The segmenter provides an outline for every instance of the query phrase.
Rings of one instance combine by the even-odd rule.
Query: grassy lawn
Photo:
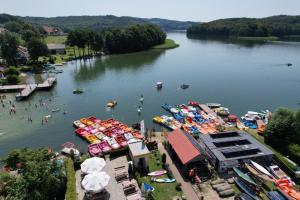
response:
[[[151,196],[155,197],[153,198],[159,200],[161,199],[166,200],[170,200],[175,196],[182,196],[183,193],[181,191],[177,191],[175,188],[177,184],[176,182],[174,183],[160,183],[152,182],[150,177],[148,176],[141,176],[143,175],[136,177],[140,180],[138,181],[141,182],[147,183],[154,187],[155,189]],[[161,156],[157,150],[156,156],[152,153],[149,159],[149,168],[150,172],[163,169],[162,166],[161,160]],[[165,176],[159,177],[160,178],[167,178],[166,174]],[[156,161],[160,160],[159,161],[159,162]]]
[[[279,37],[273,36],[269,36],[267,37],[237,37],[238,40],[242,40],[253,41],[275,41],[279,39]]]
[[[176,44],[174,40],[170,39],[166,39],[164,43],[164,44],[154,46],[154,47],[151,48],[156,49],[170,49],[174,48],[179,47],[179,44]]]
[[[67,40],[67,36],[47,36],[45,39],[46,44],[52,43],[59,44],[65,44],[66,40]]]

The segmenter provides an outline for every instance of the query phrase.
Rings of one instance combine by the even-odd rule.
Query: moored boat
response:
[[[157,170],[159,171],[155,171],[147,174],[149,176],[161,176],[167,173],[167,171],[165,170]]]
[[[255,200],[259,200],[259,199],[255,191],[253,190],[246,184],[241,180],[240,179],[235,177],[234,180],[236,184],[239,188],[243,190],[243,192],[244,192],[250,196]]]
[[[286,178],[290,180],[290,177],[282,170],[276,165],[271,165],[273,166],[269,166],[270,171],[274,176],[275,178],[279,179]]]
[[[217,108],[221,107],[221,104],[219,103],[206,103],[207,106],[211,108]]]
[[[83,90],[79,88],[77,88],[73,90],[73,94],[82,94],[83,92]]]
[[[117,105],[117,101],[115,100],[110,100],[106,105],[107,107],[112,108],[116,106]]]
[[[251,160],[252,161],[250,161],[253,166],[259,171],[264,174],[270,177],[271,178],[273,178],[272,174],[265,168],[257,163]]]
[[[164,178],[158,179],[154,178],[153,180],[158,183],[172,183],[176,181],[173,177],[171,180],[170,178]]]
[[[88,150],[90,155],[93,156],[100,156],[102,152],[101,148],[97,145],[99,144],[92,144],[88,145]]]

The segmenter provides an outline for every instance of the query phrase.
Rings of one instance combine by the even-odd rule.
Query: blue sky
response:
[[[0,13],[5,13],[24,16],[37,16],[50,17],[57,16],[80,15],[105,15],[110,14],[120,16],[131,16],[151,18],[156,17],[181,20],[204,21],[208,21],[221,18],[236,17],[262,17],[281,14],[300,15],[300,0],[179,0],[97,0],[0,0]]]

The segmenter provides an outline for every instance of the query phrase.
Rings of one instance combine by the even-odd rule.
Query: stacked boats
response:
[[[187,132],[196,137],[200,134],[214,133],[217,131],[216,126],[220,124],[216,121],[216,116],[206,113],[202,110],[198,110],[196,102],[189,102],[189,105],[182,104],[173,106],[168,104],[163,104],[161,107],[173,115],[169,116],[164,115],[160,116],[155,116],[152,121],[162,125],[171,130],[174,130],[180,128],[184,129]]]
[[[243,116],[241,118],[244,125],[252,129],[257,129],[258,133],[262,134],[264,132],[266,124],[268,124],[269,121],[272,115],[272,113],[268,110],[264,111],[262,111],[259,113],[260,112],[249,111]]]
[[[233,168],[237,175],[235,179],[236,184],[246,193],[256,200],[260,195],[260,184],[266,184],[267,182],[272,183],[278,187],[278,190],[269,192],[268,195],[271,200],[283,200],[287,199],[300,200],[300,193],[294,189],[294,184],[290,178],[276,165],[271,166],[266,169],[266,168],[255,162],[251,160],[249,163],[245,163],[244,166],[249,173],[247,174],[236,168]]]
[[[135,130],[120,122],[114,119],[102,120],[96,118],[92,116],[87,118],[82,118],[73,122],[75,128],[75,133],[79,136],[85,139],[90,143],[88,147],[89,153],[93,156],[99,156],[103,154],[111,152],[111,151],[127,147],[128,143],[136,142],[143,139],[143,137],[139,131]]]

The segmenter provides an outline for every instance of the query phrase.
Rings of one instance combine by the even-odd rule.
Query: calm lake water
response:
[[[218,102],[227,107],[235,114],[241,115],[249,110],[259,111],[263,109],[273,110],[280,106],[295,108],[299,107],[300,97],[300,43],[292,42],[273,42],[262,44],[244,44],[219,41],[192,39],[188,39],[184,33],[171,33],[167,35],[181,45],[179,48],[165,51],[153,50],[145,52],[121,55],[114,55],[90,60],[73,62],[63,67],[64,73],[57,75],[58,81],[57,85],[50,92],[35,92],[28,101],[15,103],[17,108],[17,115],[9,115],[9,104],[0,109],[0,157],[15,148],[49,146],[59,150],[61,144],[67,141],[74,142],[80,148],[86,150],[87,143],[73,133],[72,122],[77,119],[93,115],[103,119],[114,117],[128,124],[132,124],[144,119],[148,128],[154,128],[152,121],[153,116],[166,113],[159,107],[166,102],[172,104],[187,103],[188,100],[196,100],[200,102]],[[109,112],[105,107],[106,102],[111,99],[116,99],[118,103],[117,107]],[[136,109],[140,104],[139,97],[142,93],[145,98],[142,114],[138,115]],[[86,91],[81,95],[72,95],[72,90],[77,87],[82,88]],[[42,117],[49,114],[53,115],[47,124],[41,125]],[[162,81],[164,85],[162,91],[157,91],[154,86],[157,81]],[[191,84],[190,88],[186,90],[178,89],[182,83]],[[50,113],[52,108],[60,108],[62,112]],[[41,98],[48,106],[38,106]],[[293,63],[292,67],[284,66],[287,62]],[[32,124],[27,121],[29,115],[33,120]],[[14,100],[14,94],[9,94],[8,98]],[[63,115],[62,110],[67,110],[67,114]]]

